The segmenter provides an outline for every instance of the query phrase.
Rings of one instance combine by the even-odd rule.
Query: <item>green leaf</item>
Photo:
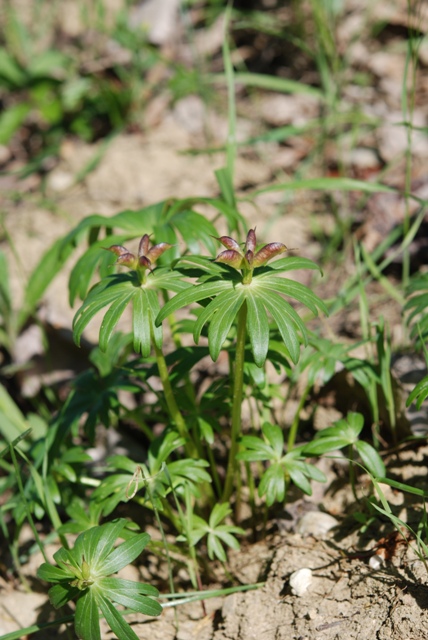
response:
[[[77,636],[83,640],[101,640],[98,604],[93,590],[89,588],[84,592],[82,594],[77,601],[75,613],[75,629]]]
[[[375,193],[380,192],[393,193],[397,193],[396,189],[380,183],[370,182],[348,178],[313,178],[309,179],[303,179],[293,180],[286,183],[282,183],[256,190],[253,195],[275,191],[306,189],[325,191],[335,190],[340,191],[360,191],[364,193]]]
[[[359,441],[355,443],[355,447],[362,460],[363,464],[372,475],[377,478],[385,476],[385,466],[381,458],[378,453],[370,444],[363,441]]]
[[[310,259],[298,256],[289,256],[287,257],[281,258],[274,261],[269,264],[269,268],[275,270],[283,272],[286,271],[304,269],[316,270],[321,272],[319,265],[318,265]]]
[[[226,294],[220,294],[215,301],[217,309],[211,320],[208,331],[208,341],[211,358],[216,361],[219,355],[222,346],[227,337],[236,316],[244,301],[245,292],[241,289],[236,291],[227,291]]]
[[[146,546],[150,539],[149,533],[142,533],[136,535],[122,543],[115,549],[109,555],[100,565],[100,569],[102,569],[103,574],[108,575],[115,573],[138,557]]]
[[[0,145],[7,145],[13,136],[20,128],[25,121],[27,116],[31,109],[30,104],[22,102],[11,106],[3,111],[0,116]]]
[[[408,407],[416,400],[417,407],[419,410],[423,402],[428,396],[428,376],[419,381],[418,383],[410,394],[407,400],[406,405]]]
[[[159,301],[158,296],[158,292],[147,288],[146,292],[149,308],[149,320],[150,324],[151,332],[155,345],[160,349],[162,346],[163,337],[162,326],[156,326],[155,321],[160,309]],[[159,279],[156,279],[156,283],[159,284]]]
[[[19,437],[23,433],[28,430],[29,425],[27,420],[9,394],[4,386],[0,384],[0,432],[7,441],[10,442]]]
[[[285,484],[284,471],[280,463],[276,463],[271,465],[266,471],[263,476],[260,483],[258,492],[261,498],[264,494],[266,497],[266,502],[268,506],[272,506],[276,502],[283,502],[285,495]]]
[[[324,302],[306,286],[298,282],[285,278],[281,278],[269,273],[260,275],[256,278],[261,280],[264,288],[268,288],[278,293],[281,293],[297,300],[303,304],[311,310],[315,317],[318,315],[318,308],[328,315],[328,310]]]
[[[54,278],[61,270],[66,261],[73,250],[72,246],[63,247],[63,239],[59,239],[45,252],[35,268],[26,284],[22,308],[18,316],[18,327],[21,328],[32,313],[36,307],[45,291]]]
[[[297,94],[298,93],[309,94],[322,100],[324,98],[322,90],[305,83],[271,75],[243,72],[234,74],[235,83],[243,84],[247,86],[257,87],[263,89],[277,92]],[[213,74],[208,78],[215,83],[219,82],[224,83],[225,81],[224,74]]]
[[[240,451],[237,455],[237,459],[247,461],[262,461],[275,459],[275,453],[270,445],[260,438],[253,436],[243,436],[240,440],[241,445],[247,449],[243,451]]]
[[[122,245],[126,243],[130,236],[121,234],[123,235],[110,235],[100,240],[95,242],[87,249],[82,257],[75,264],[71,272],[69,280],[69,303],[72,307],[77,297],[82,300],[86,297],[92,279],[98,266],[100,272],[112,268],[115,262],[115,258],[113,254],[105,249],[113,245]]]
[[[79,535],[74,545],[73,552],[79,563],[81,562],[83,557],[91,566],[95,566],[104,573],[104,562],[121,532],[127,524],[127,520],[123,518],[118,518],[117,520],[98,526],[92,528]]]
[[[27,82],[28,76],[18,63],[8,52],[4,47],[0,47],[0,86],[10,86],[14,88],[20,88]]]
[[[77,587],[73,587],[68,583],[59,583],[50,588],[48,592],[50,602],[55,609],[58,609],[66,605],[70,600],[74,600],[81,592]]]
[[[307,340],[307,332],[304,324],[300,317],[290,304],[277,295],[269,291],[263,291],[263,300],[266,307],[270,313],[276,324],[280,333],[281,337],[293,363],[297,363],[300,356],[300,344],[296,330],[296,326],[300,331],[305,344]]]
[[[126,591],[129,593],[137,593],[148,596],[158,597],[159,595],[158,589],[151,585],[116,577],[103,577],[99,583],[101,584],[103,589],[107,589],[121,591]]]
[[[101,309],[110,304],[114,303],[118,296],[128,291],[135,291],[136,284],[134,275],[131,272],[126,274],[114,274],[105,278],[93,287],[85,300],[75,315],[73,322],[73,331],[75,343],[79,346],[82,333],[88,324]]]
[[[311,442],[304,446],[303,451],[304,456],[316,456],[331,452],[332,451],[338,450],[350,444],[348,439],[343,437],[337,436],[327,436],[323,437],[319,437]]]
[[[139,289],[133,299],[133,314],[132,318],[133,326],[133,346],[135,351],[142,354],[142,356],[146,358],[150,355],[151,345],[150,318],[147,298],[146,293],[143,289]]]
[[[352,431],[354,438],[358,438],[358,437],[362,430],[364,425],[364,417],[361,413],[353,412],[348,412],[345,420],[347,424]]]
[[[211,512],[209,520],[209,526],[214,529],[229,515],[230,515],[232,511],[228,503],[218,503],[214,505],[214,506]]]
[[[166,303],[156,318],[156,325],[159,326],[163,320],[167,318],[171,314],[188,305],[217,295],[227,289],[232,289],[233,285],[230,281],[214,281],[193,286],[179,293]]]
[[[304,469],[302,466],[297,463],[288,463],[287,466],[287,470],[293,483],[307,495],[312,495],[312,489],[309,481],[306,476]]]
[[[139,640],[138,637],[126,621],[109,600],[101,594],[97,594],[97,598],[100,609],[105,618],[107,623],[119,640]]]
[[[262,367],[265,362],[268,350],[269,342],[269,325],[267,315],[262,300],[257,296],[257,291],[254,293],[248,289],[246,299],[247,309],[248,313],[247,318],[247,329],[250,339],[254,360],[257,366]]]
[[[221,543],[221,542],[217,536],[213,534],[209,534],[207,540],[207,545],[208,555],[211,560],[216,556],[220,561],[226,563],[227,559],[226,553]]]
[[[62,568],[52,565],[48,563],[43,563],[37,570],[37,577],[48,582],[60,582],[70,578],[71,572],[67,571]]]
[[[262,429],[264,435],[269,442],[275,455],[276,459],[280,459],[283,455],[284,443],[284,438],[283,433],[281,429],[278,425],[273,425],[267,422],[263,424]]]
[[[140,584],[126,580],[120,580],[112,578],[104,578],[98,581],[97,586],[102,592],[104,596],[115,602],[145,615],[156,616],[162,612],[162,608],[160,604],[143,593],[141,593]],[[157,590],[147,585],[141,585],[146,591],[151,589],[155,592],[151,595],[158,595]]]
[[[127,290],[120,295],[111,305],[107,312],[105,314],[100,327],[99,336],[99,346],[102,351],[106,351],[113,332],[130,301],[139,293],[133,287],[131,290]]]

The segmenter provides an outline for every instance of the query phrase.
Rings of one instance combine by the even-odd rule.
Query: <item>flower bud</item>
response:
[[[247,235],[245,246],[245,250],[248,251],[254,252],[254,251],[256,247],[256,236],[255,229],[250,229]]]
[[[150,243],[150,239],[148,234],[144,234],[140,241],[138,250],[138,254],[139,256],[146,255],[148,252]]]
[[[127,267],[131,269],[135,269],[137,265],[138,261],[136,257],[133,253],[127,252],[122,254],[118,257],[118,258],[116,263]]]
[[[287,247],[283,244],[278,242],[273,242],[275,243],[270,243],[264,246],[255,254],[253,264],[255,267],[260,266],[264,264],[268,261],[274,257],[283,253],[287,251]]]
[[[145,254],[150,260],[152,263],[156,261],[164,252],[172,247],[172,245],[168,243],[163,242],[155,245],[148,250]]]
[[[238,252],[241,252],[240,246],[233,238],[226,236],[221,236],[223,237],[214,238],[219,241],[228,249],[234,250]]]
[[[227,250],[220,253],[217,257],[215,261],[218,262],[227,264],[231,266],[236,269],[241,269],[244,258],[240,252],[230,249],[232,250]]]

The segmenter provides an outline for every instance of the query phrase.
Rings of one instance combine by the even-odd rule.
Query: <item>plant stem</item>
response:
[[[311,389],[311,385],[307,385],[304,391],[301,396],[299,404],[292,424],[290,430],[288,438],[287,451],[290,451],[294,448],[298,429],[300,420],[300,414],[302,410]]]
[[[241,431],[241,416],[243,392],[244,368],[245,354],[246,332],[247,306],[245,301],[239,312],[238,318],[237,337],[233,387],[232,409],[231,442],[225,484],[222,498],[222,502],[226,502],[229,500],[233,490],[234,478],[237,467],[236,455],[238,450],[238,441]]]
[[[170,383],[169,374],[164,355],[161,349],[155,345],[154,346],[155,354],[160,378],[163,388],[168,411],[181,437],[185,438],[188,445],[189,432],[185,421],[179,409]]]

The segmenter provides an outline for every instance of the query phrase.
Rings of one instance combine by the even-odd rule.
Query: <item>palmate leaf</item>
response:
[[[80,241],[87,237],[90,246],[73,268],[69,284],[71,305],[77,296],[84,300],[95,272],[98,268],[103,278],[106,274],[106,267],[113,264],[112,257],[98,249],[115,244],[121,245],[145,234],[153,234],[154,245],[158,242],[168,242],[174,246],[167,259],[177,258],[181,240],[186,244],[185,249],[199,254],[201,243],[211,254],[214,250],[214,240],[216,230],[212,223],[203,216],[190,208],[191,203],[199,201],[179,200],[177,201],[163,201],[139,210],[125,210],[113,216],[92,215],[84,219],[69,233],[58,242],[60,251],[70,253]],[[159,262],[165,264],[166,255]]]
[[[127,519],[120,518],[116,520],[102,525],[93,527],[78,536],[73,549],[70,553],[72,554],[77,564],[79,564],[83,556],[89,564],[102,562],[112,550],[115,542],[122,531],[127,524]]]
[[[74,341],[79,345],[83,332],[91,320],[105,307],[109,307],[102,321],[99,334],[99,345],[101,350],[105,352],[113,336],[118,323],[128,305],[132,302],[133,308],[132,324],[134,349],[145,357],[149,356],[152,339],[159,349],[162,345],[162,328],[154,323],[159,311],[158,291],[164,288],[174,291],[181,291],[188,288],[189,284],[181,279],[180,274],[165,268],[159,268],[148,275],[147,280],[143,285],[139,282],[136,273],[132,271],[124,274],[113,274],[106,277],[93,287],[76,314],[73,323]]]
[[[301,318],[284,296],[288,296],[297,300],[310,309],[315,316],[319,309],[328,314],[326,305],[310,289],[301,283],[277,276],[278,272],[299,268],[318,268],[312,261],[302,258],[287,258],[277,261],[278,266],[256,268],[251,281],[244,284],[238,271],[226,264],[221,266],[203,258],[198,258],[192,262],[199,267],[199,283],[180,293],[170,300],[159,313],[155,323],[160,324],[168,315],[187,305],[198,302],[206,307],[199,314],[194,326],[194,341],[198,342],[203,326],[209,322],[208,340],[211,357],[216,360],[242,304],[247,304],[247,329],[256,366],[262,367],[267,357],[270,336],[269,315],[277,326],[291,360],[296,363],[300,356],[300,337],[306,345],[308,338],[306,327]],[[186,274],[186,265],[182,269]],[[189,275],[193,275],[191,266]]]

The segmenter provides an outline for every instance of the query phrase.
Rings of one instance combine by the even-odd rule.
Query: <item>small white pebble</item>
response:
[[[292,594],[300,597],[304,595],[310,586],[312,582],[312,571],[308,568],[302,568],[292,573],[289,580],[290,589]]]
[[[379,555],[375,554],[376,555],[371,556],[369,560],[369,565],[372,569],[377,570],[381,568],[384,563],[384,559]]]
[[[299,520],[296,527],[296,532],[303,536],[312,535],[313,537],[321,539],[325,537],[330,530],[339,524],[337,520],[332,516],[326,513],[318,511],[310,511],[303,515]]]

